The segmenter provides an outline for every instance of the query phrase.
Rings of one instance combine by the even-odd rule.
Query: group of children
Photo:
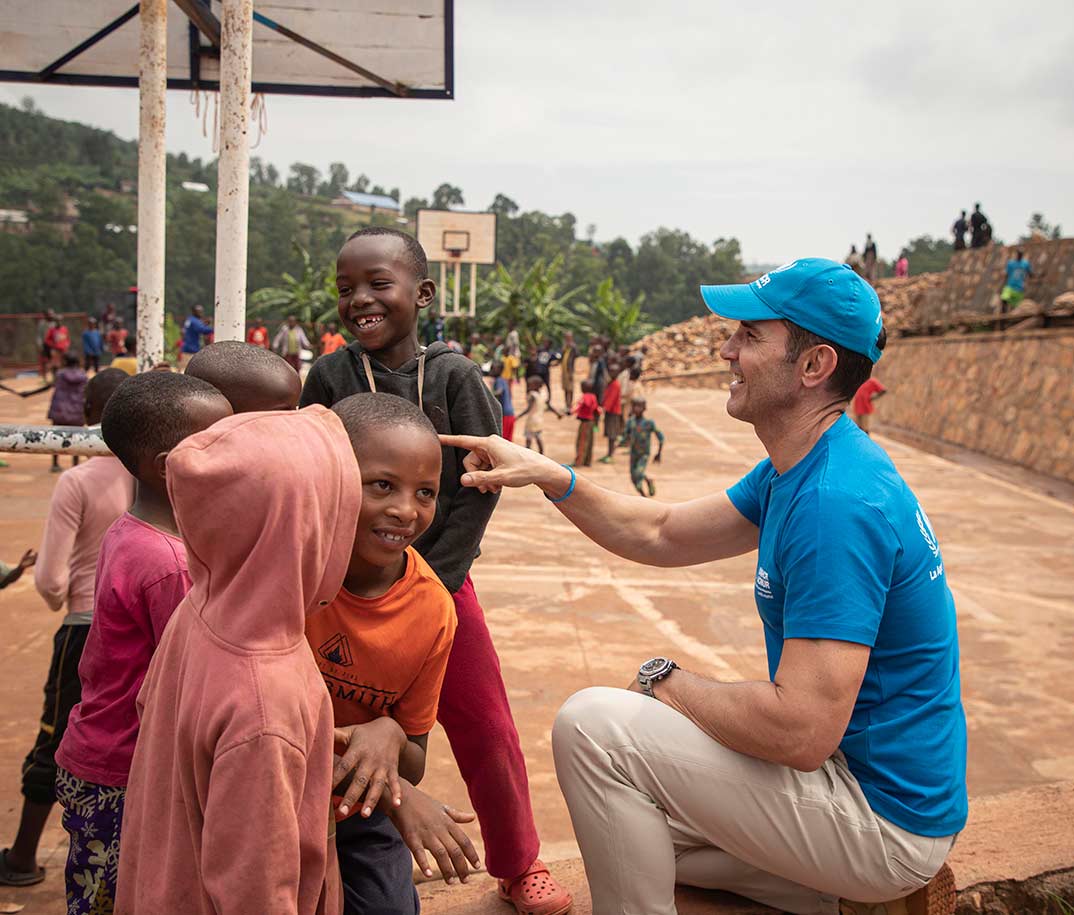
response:
[[[114,308],[109,306],[102,319],[107,322],[103,330],[101,320],[92,316],[88,317],[81,338],[83,370],[87,372],[99,370],[101,357],[107,350],[112,356],[112,365],[133,374],[134,370],[117,364],[117,360],[134,356],[134,341],[130,338],[122,318],[114,314]],[[41,316],[38,323],[37,342],[39,349],[39,372],[43,380],[56,375],[61,369],[72,364],[77,365],[79,361],[71,349],[72,341],[70,332],[63,320],[53,309],[47,309]]]
[[[653,462],[660,463],[665,436],[645,414],[647,406],[641,379],[643,353],[632,357],[624,346],[614,353],[606,351],[606,341],[598,338],[591,343],[589,351],[589,376],[581,382],[581,398],[574,404],[574,364],[577,356],[572,333],[565,334],[563,354],[552,354],[550,365],[562,359],[566,410],[579,420],[572,466],[592,467],[594,443],[602,413],[604,418],[603,432],[607,442],[607,453],[598,462],[612,464],[615,449],[629,444],[631,481],[638,493],[649,498],[655,495],[655,483],[648,474],[652,438],[656,437],[659,446]],[[516,417],[511,388],[503,361],[493,361],[490,368],[493,394],[500,404],[502,415],[502,436],[513,442],[516,419],[525,418],[524,433],[526,447],[545,452],[542,436],[544,413],[551,412],[560,419],[566,416],[551,404],[549,377],[535,373],[526,377],[526,407]],[[629,408],[629,415],[624,423],[624,403]],[[541,351],[551,354],[551,348],[546,344]],[[542,398],[542,389],[548,392],[547,398]]]
[[[81,653],[56,651],[62,663],[78,662],[80,700],[65,723],[59,711],[41,727],[55,754],[55,784],[39,786],[44,812],[58,798],[71,842],[66,872],[69,913],[197,912],[417,913],[410,858],[431,878],[430,852],[446,880],[464,879],[479,859],[462,826],[474,816],[444,805],[420,791],[429,729],[440,720],[467,786],[501,898],[531,915],[563,915],[572,899],[540,862],[525,765],[494,648],[469,573],[498,496],[460,486],[463,452],[440,446],[437,433],[489,435],[501,429],[498,406],[475,364],[440,343],[419,347],[416,318],[435,293],[420,244],[397,230],[370,227],[349,238],[336,263],[340,318],[356,341],[316,361],[305,382],[276,354],[248,343],[213,343],[191,358],[185,373],[149,372],[118,383],[100,412],[102,434],[116,458],[93,458],[71,472],[80,475],[103,460],[135,480],[100,542],[92,601]],[[3,874],[41,879],[33,854],[17,842],[2,860]],[[51,760],[34,748],[44,783]]]

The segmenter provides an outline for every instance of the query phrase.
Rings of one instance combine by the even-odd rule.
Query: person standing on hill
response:
[[[967,212],[963,209],[960,216],[953,225],[951,230],[954,237],[954,251],[966,250],[966,234],[968,230]]]
[[[1030,263],[1025,257],[1024,251],[1018,250],[1015,258],[1009,260],[1006,266],[1006,281],[1000,295],[1001,303],[1001,315],[1018,308],[1025,296],[1025,285],[1027,277],[1033,274],[1032,268]]]
[[[864,260],[865,278],[871,285],[875,286],[876,281],[878,274],[878,260],[877,247],[871,233],[867,233],[863,259]]]
[[[895,264],[894,273],[897,278],[904,278],[909,276],[909,262],[907,252],[903,250]]]
[[[865,264],[861,254],[857,250],[856,245],[852,244],[849,252],[844,262],[847,265],[859,276],[864,277],[865,273]]]
[[[971,237],[971,247],[975,249],[986,246],[991,237],[991,233],[988,220],[981,210],[981,205],[979,202],[974,205],[974,211],[971,215],[970,219]]]

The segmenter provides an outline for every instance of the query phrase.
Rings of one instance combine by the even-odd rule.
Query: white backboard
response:
[[[496,259],[496,213],[422,209],[417,212],[417,239],[424,249],[430,262],[450,263],[493,264]]]
[[[374,96],[450,99],[453,95],[453,0],[254,0],[253,92],[311,95]],[[137,86],[139,39],[138,4],[132,0],[0,0],[0,81],[74,85]],[[203,0],[168,3],[168,88],[217,90],[220,64],[206,35],[198,32],[182,9]],[[267,24],[272,23],[379,77],[380,81],[363,76]],[[210,0],[208,11],[218,22],[221,15],[220,0]]]

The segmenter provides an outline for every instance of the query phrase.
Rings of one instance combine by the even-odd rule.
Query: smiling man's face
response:
[[[781,320],[741,322],[735,333],[721,347],[720,354],[730,365],[733,378],[726,408],[729,415],[737,419],[754,424],[793,403],[796,390],[797,365],[787,361],[788,330]]]

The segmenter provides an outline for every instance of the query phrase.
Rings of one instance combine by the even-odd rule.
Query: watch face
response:
[[[645,662],[640,668],[639,673],[643,676],[652,676],[661,672],[666,668],[669,663],[667,659],[662,657],[657,657]]]

